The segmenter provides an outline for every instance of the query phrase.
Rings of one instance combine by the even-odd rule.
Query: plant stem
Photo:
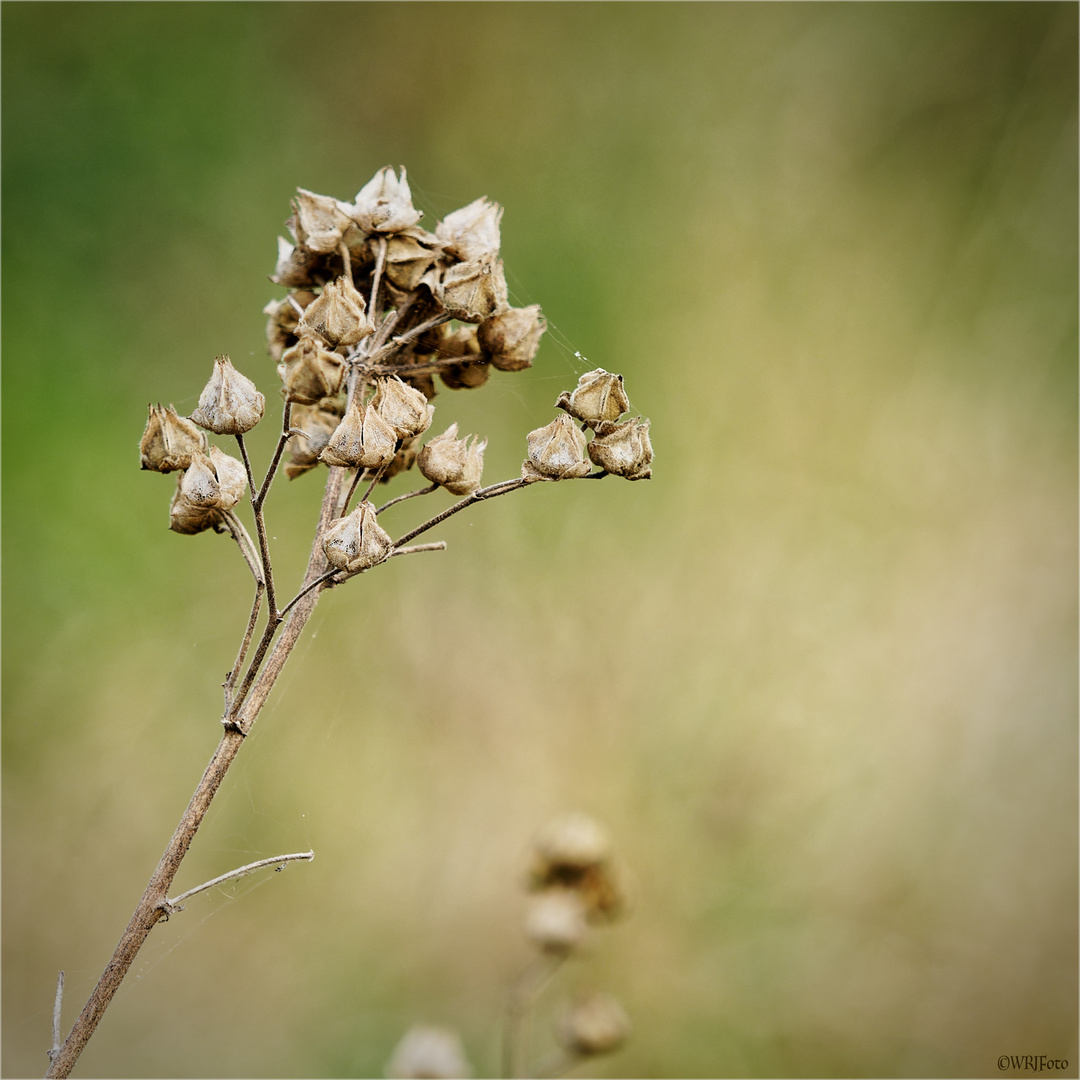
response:
[[[531,1014],[537,998],[558,971],[564,960],[563,955],[545,955],[541,956],[526,968],[511,986],[507,994],[503,1047],[503,1075],[508,1078],[520,1078],[526,1075],[524,1064],[529,1052]]]
[[[277,611],[272,569],[269,553],[268,541],[261,506],[255,507],[256,497],[255,493],[254,476],[242,434],[236,434],[236,438],[247,474],[249,493],[252,503],[260,549],[268,607],[271,620],[277,615]]]
[[[53,1056],[46,1077],[68,1077],[154,925],[165,915],[168,890],[223,779],[241,747],[312,611],[321,590],[313,589],[294,605],[265,668],[256,680],[254,675],[262,656],[255,657],[245,679],[245,688],[250,687],[245,712],[224,733],[112,956],[65,1041]],[[323,499],[319,522],[305,578],[309,584],[325,572],[326,562],[322,547],[323,534],[335,515],[345,470],[331,467]],[[271,619],[260,650],[263,654],[278,624]],[[242,697],[229,711],[235,714],[243,702]]]

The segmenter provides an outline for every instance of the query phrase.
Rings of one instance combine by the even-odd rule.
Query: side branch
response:
[[[311,861],[314,857],[314,850],[300,853],[288,854],[256,861],[219,876],[183,893],[176,897],[162,901],[167,914],[171,914],[182,909],[181,902],[193,896],[230,880],[240,878],[262,867],[279,864],[281,869],[286,862],[300,860]]]

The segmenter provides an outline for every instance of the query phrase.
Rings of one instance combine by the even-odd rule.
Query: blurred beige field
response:
[[[537,1047],[550,1046],[549,1016],[575,988],[596,986],[618,996],[635,1024],[627,1047],[572,1074],[635,1077],[996,1076],[1001,1055],[1047,1054],[1077,1076],[1077,506],[1076,502],[1077,6],[1070,4],[22,4],[3,6],[4,316],[3,1075],[44,1073],[56,970],[67,972],[66,1031],[103,968],[219,736],[220,688],[247,618],[250,580],[227,539],[168,532],[169,479],[138,471],[137,446],[150,400],[191,412],[216,354],[225,351],[275,404],[278,387],[262,334],[278,235],[297,185],[347,200],[382,165],[404,165],[430,221],[484,194],[504,205],[503,251],[515,303],[540,303],[551,324],[535,366],[469,393],[440,390],[435,421],[488,437],[485,482],[518,475],[527,431],[551,420],[555,398],[593,366],[624,373],[634,412],[652,418],[653,480],[538,485],[445,522],[446,552],[398,560],[325,597],[176,880],[182,890],[250,860],[313,847],[316,859],[200,897],[154,933],[74,1074],[119,1077],[381,1076],[396,1041],[416,1021],[455,1026],[479,1076],[497,1076],[503,994],[531,955],[522,931],[527,844],[551,815],[580,808],[605,822],[636,879],[634,909],[551,986],[538,1017]],[[280,574],[300,579],[322,487],[312,474],[276,488],[267,508]],[[274,433],[255,431],[254,455],[265,468]],[[393,480],[388,496],[419,486],[412,474]]]

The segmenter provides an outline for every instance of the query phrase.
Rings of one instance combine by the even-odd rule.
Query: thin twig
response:
[[[64,986],[64,971],[58,971],[57,983],[52,1016],[52,1044],[48,1054],[50,1063],[57,1054],[61,1046],[61,1029],[62,1005]]]
[[[256,591],[247,627],[236,660],[223,685],[225,692],[225,706],[227,711],[230,705],[230,695],[243,664],[252,638],[260,609],[265,587],[262,582],[257,582]]]
[[[401,495],[390,500],[376,510],[376,515],[380,514],[389,507],[405,500],[432,493],[439,489],[440,484],[434,483],[429,486]]]
[[[504,481],[478,490],[467,496],[454,505],[405,535],[395,542],[395,547],[400,547],[410,540],[434,527],[454,514],[480,501],[516,490],[533,482],[520,478],[515,480]]]
[[[438,551],[445,550],[447,545],[445,541],[439,541],[430,543],[410,546],[402,548],[397,548],[391,552],[388,558],[397,556],[429,551]]]
[[[351,263],[351,256],[347,245],[342,240],[339,244],[339,252],[342,256],[345,275],[350,286],[354,286]]]
[[[376,303],[387,251],[387,240],[385,236],[380,236],[376,258],[372,286],[368,308],[369,316],[374,319],[377,313]]]
[[[318,578],[304,586],[293,599],[288,602],[281,610],[280,614],[284,615],[299,601],[310,592],[314,589],[328,582],[339,572],[336,568],[327,572]]]
[[[249,494],[251,498],[260,548],[270,621],[275,621],[277,617],[276,601],[266,528],[261,508],[255,506],[255,489],[254,478],[243,435],[238,433],[235,437],[240,449],[248,480]]]
[[[210,880],[171,899],[165,899],[163,903],[168,914],[179,909],[181,902],[195,895],[235,878],[239,878],[262,867],[299,860],[311,861],[314,857],[313,851],[290,854],[260,860],[246,865]]]
[[[291,402],[286,401],[283,408],[282,431],[276,449],[262,485],[257,496],[252,502],[253,508],[257,511],[261,510],[275,475],[289,437],[296,432],[291,427]]]
[[[230,509],[222,513],[226,525],[237,544],[252,574],[257,585],[264,585],[262,568],[259,563],[258,554],[253,541],[240,520]]]

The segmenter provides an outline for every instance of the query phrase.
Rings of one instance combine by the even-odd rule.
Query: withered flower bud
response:
[[[382,418],[395,432],[397,438],[402,440],[421,435],[430,425],[434,411],[421,391],[407,385],[397,378],[385,377],[376,380],[376,391],[371,402]]]
[[[375,507],[366,499],[351,514],[335,523],[326,533],[323,544],[325,554],[330,564],[337,569],[353,573],[370,568],[386,560],[393,548],[391,537],[377,523]]]
[[[266,401],[252,381],[235,370],[227,354],[216,358],[214,372],[200,395],[198,408],[191,414],[190,419],[197,424],[217,434],[237,435],[249,431],[262,419]]]
[[[467,323],[480,323],[506,308],[508,295],[502,260],[487,256],[478,260],[455,264],[446,270],[437,288],[437,298],[451,317]]]
[[[369,469],[379,469],[391,462],[396,454],[397,446],[394,429],[386,423],[370,403],[362,413],[359,400],[354,400],[348,412],[328,441],[319,458],[330,465]]]
[[[451,493],[458,496],[469,495],[480,487],[486,441],[478,442],[457,438],[458,427],[456,421],[442,434],[430,440],[418,454],[417,466],[422,475],[430,481],[444,487]]]
[[[491,355],[491,362],[497,369],[505,371],[518,371],[530,367],[539,347],[539,341],[546,328],[546,321],[540,313],[540,305],[531,305],[524,308],[510,308],[491,317],[478,326],[478,339],[482,348]]]
[[[579,892],[570,888],[556,887],[543,891],[530,899],[525,925],[526,934],[533,943],[545,952],[563,954],[571,952],[583,943],[588,933],[585,904]]]
[[[215,508],[196,505],[186,498],[179,484],[174,494],[170,506],[170,530],[185,535],[194,535],[211,528],[218,529],[222,524],[222,512]]]
[[[414,227],[389,236],[385,259],[385,273],[387,280],[400,289],[407,291],[416,289],[424,275],[437,257],[438,240],[435,236],[418,227]]]
[[[328,442],[330,437],[339,425],[340,417],[317,406],[295,406],[292,411],[291,426],[298,434],[293,434],[287,443],[292,460],[285,467],[287,478],[293,479],[315,467],[319,461],[319,455]]]
[[[274,273],[270,279],[273,283],[286,287],[305,287],[313,284],[313,274],[321,261],[321,257],[316,253],[304,247],[295,246],[279,236],[278,241],[278,255]]]
[[[588,452],[592,461],[610,474],[622,476],[631,480],[650,479],[651,475],[650,462],[654,456],[649,437],[649,419],[634,418],[624,423],[614,425],[605,435],[597,435],[588,446]]]
[[[452,329],[445,322],[428,333],[421,341],[421,348],[432,348],[441,362],[460,356],[462,363],[443,363],[439,369],[440,380],[450,389],[471,389],[484,385],[489,379],[489,359],[482,351],[477,338],[477,326],[465,325]]]
[[[363,297],[346,278],[340,277],[329,283],[318,297],[306,308],[297,328],[297,334],[312,333],[320,337],[333,348],[353,345],[374,331],[374,325],[366,313],[366,303]]]
[[[596,431],[602,425],[613,423],[631,407],[623,386],[623,376],[596,369],[581,376],[575,391],[561,394],[555,407],[563,409]]]
[[[224,510],[232,509],[242,498],[246,485],[246,471],[243,463],[212,445],[208,454],[199,453],[194,456],[191,464],[181,477],[179,487],[183,497],[194,506]]]
[[[443,242],[445,251],[462,261],[471,261],[498,253],[500,246],[500,225],[503,209],[498,203],[489,203],[486,197],[481,197],[464,207],[451,213],[436,225],[436,235]]]
[[[306,335],[294,346],[284,353],[277,370],[284,385],[285,401],[302,404],[314,404],[326,397],[332,397],[340,391],[345,373],[345,365],[341,357],[325,348],[319,339],[311,335]]]
[[[316,194],[298,187],[298,195],[294,205],[299,224],[306,235],[305,246],[315,252],[324,254],[336,252],[343,236],[353,224],[347,212],[351,207],[333,198]]]
[[[386,1076],[394,1080],[420,1080],[425,1077],[431,1080],[468,1080],[473,1074],[473,1070],[464,1053],[460,1039],[454,1031],[443,1027],[414,1025],[399,1042],[386,1066]]]
[[[588,1056],[614,1051],[625,1042],[631,1032],[631,1024],[628,1015],[619,1003],[611,996],[600,992],[590,992],[580,996],[561,1018],[557,1030],[559,1042],[567,1049],[577,1054]]]
[[[388,166],[382,169],[358,192],[354,205],[349,208],[350,215],[366,233],[394,233],[415,225],[423,214],[413,208],[410,189],[406,177],[406,170],[402,166],[400,180],[396,175],[393,168]]]
[[[559,416],[547,426],[530,432],[527,438],[528,458],[522,465],[522,477],[527,480],[555,480],[587,476],[592,469],[585,459],[586,438],[569,417]]]
[[[141,468],[165,473],[185,469],[191,464],[192,456],[205,448],[206,438],[196,425],[184,418],[179,417],[173,406],[163,407],[159,404],[149,406],[149,416],[140,444]]]

